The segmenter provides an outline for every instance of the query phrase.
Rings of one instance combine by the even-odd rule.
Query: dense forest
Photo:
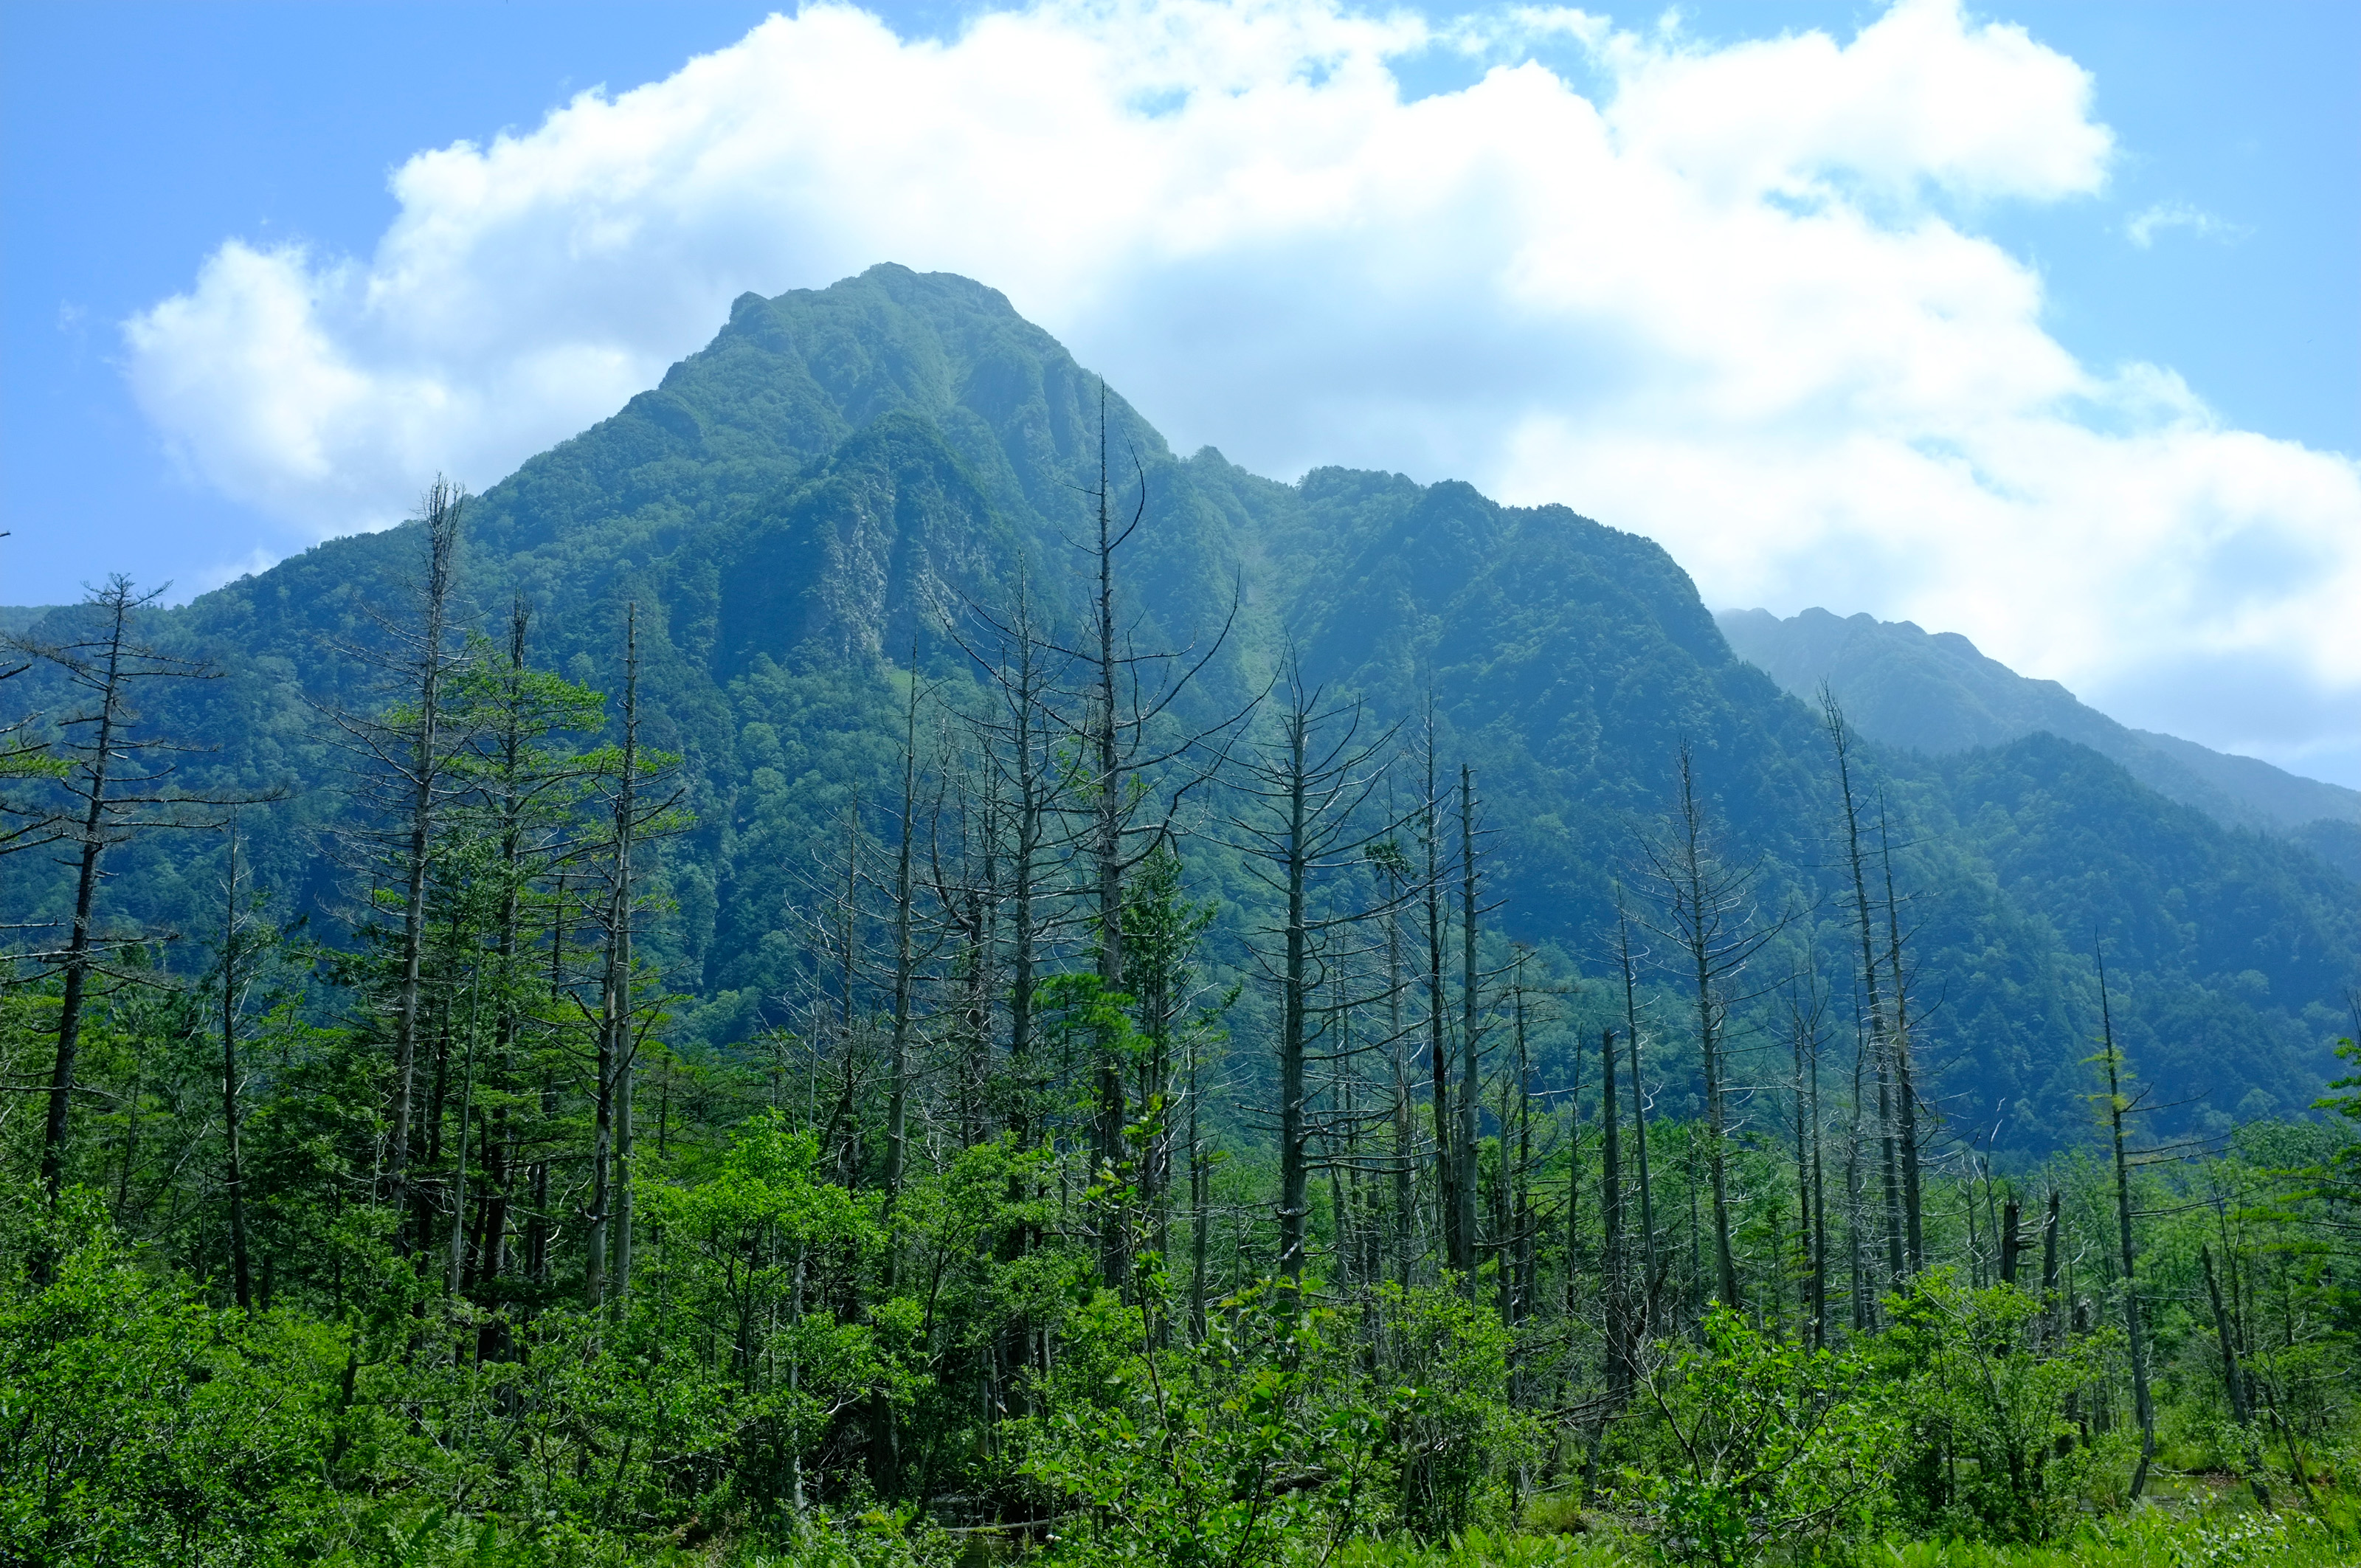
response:
[[[119,576],[78,605],[11,615],[0,680],[1,1110],[0,1558],[30,1563],[1102,1563],[2345,1562],[2356,1550],[2361,1313],[2346,1244],[2361,1179],[2361,1101],[2338,1061],[2361,1027],[2361,887],[2300,838],[2229,827],[2050,732],[1927,756],[1863,738],[1831,689],[1802,700],[1742,662],[1662,549],[1558,508],[1502,508],[1466,486],[1327,468],[1282,486],[1163,439],[989,289],[887,266],[822,291],[740,300],[720,336],[615,416],[477,496],[439,482],[403,527],[329,544],[173,609]]]

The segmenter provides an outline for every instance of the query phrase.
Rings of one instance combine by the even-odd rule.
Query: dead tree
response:
[[[1473,1237],[1465,1218],[1473,1196],[1463,1206],[1462,1185],[1472,1180],[1473,1149],[1463,1150],[1463,1140],[1454,1124],[1444,958],[1447,934],[1443,892],[1444,868],[1436,772],[1436,740],[1433,694],[1429,690],[1422,736],[1424,790],[1417,817],[1425,865],[1422,886],[1426,950],[1426,1018],[1433,1092],[1433,1112],[1438,1206],[1444,1247],[1444,1267],[1466,1278],[1473,1272]]]
[[[455,637],[453,620],[462,522],[467,499],[464,488],[439,477],[420,503],[424,574],[411,586],[415,622],[377,618],[390,647],[345,649],[351,657],[378,672],[387,702],[379,713],[368,717],[332,708],[327,715],[361,762],[361,803],[401,825],[378,835],[368,875],[390,870],[401,885],[401,925],[395,959],[392,1124],[383,1174],[385,1199],[396,1216],[397,1245],[410,1250],[410,1168],[430,871],[463,737],[452,734],[445,711],[445,688],[467,662],[465,645]]]
[[[2133,1221],[2124,1118],[2133,1108],[2122,1092],[2120,1070],[2124,1060],[2113,1035],[2112,1014],[2102,950],[2093,946],[2102,1007],[2103,1058],[2107,1079],[2107,1101],[2119,1228],[2120,1254],[2124,1282],[2127,1351],[2132,1376],[2136,1418],[2141,1429],[2141,1453],[2129,1490],[2134,1500],[2141,1495],[2156,1452],[2155,1419],[2136,1282]]]
[[[1455,1190],[1466,1285],[1472,1294],[1477,1235],[1478,1125],[1481,1038],[1481,978],[1477,961],[1479,907],[1479,865],[1477,846],[1477,807],[1472,769],[1462,763],[1458,794],[1460,839],[1462,972],[1457,1135],[1458,1174]]]
[[[1909,1007],[1910,988],[1904,962],[1904,936],[1899,922],[1899,902],[1895,889],[1888,821],[1881,792],[1879,817],[1880,853],[1884,882],[1888,942],[1888,973],[1893,1001],[1893,1028],[1887,1054],[1894,1072],[1905,1263],[1914,1276],[1925,1268],[1921,1176],[1921,1141]]]
[[[1240,603],[1235,593],[1220,631],[1203,650],[1140,650],[1133,640],[1137,622],[1125,623],[1116,556],[1147,520],[1149,497],[1145,464],[1131,455],[1137,498],[1126,521],[1116,515],[1105,385],[1099,387],[1098,473],[1093,489],[1094,537],[1078,543],[1090,563],[1091,591],[1083,634],[1071,646],[977,610],[1005,641],[1032,642],[1083,678],[1074,701],[1029,708],[1064,734],[1081,752],[1077,781],[1088,810],[1082,839],[1089,874],[1086,894],[1095,916],[1096,972],[1103,996],[1119,996],[1124,981],[1122,916],[1124,879],[1169,834],[1182,798],[1218,772],[1218,757],[1193,762],[1162,794],[1160,817],[1148,810],[1155,797],[1140,785],[1235,728],[1254,704],[1194,729],[1177,724],[1174,708],[1225,646]],[[1093,1155],[1109,1196],[1100,1223],[1102,1279],[1112,1288],[1123,1288],[1129,1271],[1129,1226],[1122,1212],[1129,1179],[1126,1141],[1127,1095],[1116,1040],[1102,1029],[1094,1069]]]
[[[1708,1172],[1711,1189],[1719,1295],[1732,1310],[1742,1309],[1731,1234],[1727,1168],[1728,1110],[1727,1015],[1733,1000],[1729,990],[1778,926],[1757,923],[1752,905],[1752,868],[1734,871],[1724,864],[1715,844],[1713,826],[1697,784],[1689,747],[1680,746],[1675,800],[1664,831],[1642,845],[1643,863],[1657,894],[1661,913],[1652,929],[1677,948],[1693,998],[1706,1091]]]
[[[238,962],[244,955],[240,915],[237,828],[234,814],[227,827],[226,866],[224,887],[224,928],[220,951],[221,981],[222,1097],[225,1143],[225,1186],[229,1213],[235,1299],[241,1310],[251,1310],[253,1300],[240,1140],[240,1081],[237,1058],[238,1020],[242,993]]]
[[[1636,1315],[1631,1330],[1634,1344],[1647,1334],[1663,1277],[1656,1253],[1657,1234],[1647,1135],[1647,1102],[1642,1083],[1642,1038],[1637,1017],[1636,973],[1628,922],[1620,886],[1617,891],[1618,942],[1617,951],[1623,992],[1634,1139],[1634,1156],[1640,1207],[1640,1276]]]
[[[1807,1295],[1806,1314],[1810,1342],[1815,1348],[1825,1347],[1827,1333],[1827,1233],[1820,1141],[1821,1128],[1817,1072],[1827,1003],[1815,970],[1805,970],[1803,997],[1797,998],[1791,990],[1788,999],[1789,1022],[1794,1058],[1793,1091],[1795,1173],[1799,1222],[1799,1249]]]
[[[1844,852],[1852,887],[1861,956],[1860,981],[1866,1027],[1866,1047],[1872,1062],[1878,1099],[1878,1131],[1882,1144],[1884,1195],[1883,1219],[1890,1276],[1898,1282],[1905,1271],[1901,1201],[1902,1192],[1888,1079],[1891,1033],[1883,996],[1868,896],[1858,809],[1850,777],[1851,731],[1831,688],[1824,682],[1818,691],[1823,720],[1836,764],[1844,837]]]
[[[608,1303],[619,1315],[631,1288],[634,1258],[634,1088],[643,1015],[635,996],[633,938],[642,898],[636,852],[642,842],[683,828],[677,788],[662,799],[645,798],[642,792],[677,763],[677,757],[646,752],[641,745],[640,670],[635,603],[626,605],[621,740],[596,759],[596,776],[607,798],[609,818],[603,859],[604,894],[596,907],[603,950],[598,1020],[591,1189],[585,1291],[592,1304]]]
[[[1012,1090],[1011,1124],[1023,1143],[1037,1135],[1027,1088],[1034,1067],[1037,987],[1048,946],[1058,927],[1051,861],[1071,844],[1063,826],[1066,812],[1088,772],[1086,758],[1058,747],[1060,735],[1071,736],[1080,728],[1052,706],[1076,661],[1040,621],[1028,575],[1020,565],[1014,599],[1005,612],[969,605],[966,626],[945,614],[943,628],[984,677],[995,698],[991,710],[968,716],[992,781],[994,812],[1005,832],[1005,881],[999,894],[1008,909],[1007,1006]]]
[[[163,590],[141,594],[119,573],[89,597],[94,625],[72,641],[53,643],[20,641],[11,644],[57,667],[72,688],[88,695],[90,705],[62,720],[66,771],[51,776],[71,805],[45,815],[42,838],[72,846],[76,879],[73,912],[63,948],[24,955],[62,971],[63,982],[39,1163],[41,1182],[52,1203],[62,1186],[77,1077],[81,1025],[92,981],[107,950],[130,938],[101,934],[95,924],[96,897],[107,852],[152,829],[218,828],[222,808],[265,799],[186,792],[172,782],[179,769],[169,758],[197,749],[138,731],[133,688],[145,682],[216,678],[218,673],[203,663],[167,654],[137,638],[135,620]]]
[[[1324,705],[1322,690],[1307,685],[1293,659],[1288,661],[1285,705],[1275,720],[1275,735],[1238,762],[1230,783],[1241,804],[1226,817],[1231,843],[1248,858],[1249,871],[1285,903],[1279,925],[1261,927],[1253,954],[1261,974],[1279,990],[1277,1129],[1280,1168],[1279,1268],[1290,1291],[1299,1290],[1304,1267],[1311,1123],[1308,1113],[1306,1063],[1325,1035],[1327,1007],[1315,1003],[1334,958],[1332,936],[1368,917],[1366,910],[1320,913],[1315,884],[1352,867],[1398,824],[1371,822],[1364,809],[1381,779],[1392,734],[1364,739],[1364,715],[1357,701]]]

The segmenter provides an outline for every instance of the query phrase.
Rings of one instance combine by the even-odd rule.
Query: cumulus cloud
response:
[[[2043,330],[2041,279],[1960,214],[2099,192],[2114,153],[2082,69],[2012,26],[1972,19],[1952,0],[1902,0],[1847,41],[1814,32],[1713,48],[1568,8],[1494,9],[1448,24],[1347,11],[1331,0],[1039,0],[978,17],[950,40],[906,40],[857,8],[814,4],[638,90],[581,94],[529,132],[419,153],[392,176],[399,216],[366,258],[225,242],[180,293],[126,324],[134,390],[183,461],[223,491],[323,535],[390,521],[438,468],[483,482],[606,413],[713,333],[735,293],[821,285],[884,258],[983,279],[1107,374],[1174,438],[1282,477],[1330,461],[1466,477],[1512,501],[1558,500],[1666,543],[1714,603],[1863,609],[1965,633],[2016,668],[2059,679],[2132,722],[2295,760],[2360,730],[2361,471],[2351,458],[2227,428],[2167,368],[2082,365]],[[2220,699],[2217,684],[2157,675],[2200,666],[2274,682],[2272,704]],[[1467,64],[1466,86],[1417,97],[1402,77],[1438,51]]]

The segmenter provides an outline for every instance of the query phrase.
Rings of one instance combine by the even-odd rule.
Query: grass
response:
[[[2215,1504],[2190,1511],[2157,1506],[2091,1522],[2069,1539],[2042,1545],[2004,1545],[1975,1541],[1884,1541],[1866,1548],[1854,1562],[1855,1568],[2349,1568],[2361,1563],[2361,1538],[2345,1519],[2333,1528],[2299,1510],[2273,1512]],[[1662,1562],[1644,1541],[1596,1527],[1579,1533],[1468,1534],[1442,1544],[1362,1541],[1347,1546],[1333,1559],[1335,1568],[1635,1568]]]

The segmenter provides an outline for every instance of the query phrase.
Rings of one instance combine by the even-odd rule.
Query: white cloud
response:
[[[1202,441],[1266,473],[1334,461],[1468,478],[1513,501],[1556,500],[1664,542],[1715,603],[1864,609],[1953,630],[2143,725],[2290,758],[2352,730],[2361,674],[2361,472],[2351,459],[2226,428],[2167,369],[2083,366],[2043,330],[2038,274],[1954,214],[2099,192],[2114,150],[2082,70],[2012,27],[1971,20],[1953,0],[1905,0],[1846,42],[1816,32],[1714,49],[1565,8],[1494,10],[1450,26],[1345,12],[1328,0],[1045,0],[978,18],[953,40],[907,42],[857,9],[815,5],[631,93],[580,95],[530,133],[420,153],[393,175],[400,215],[368,258],[225,243],[182,293],[126,323],[134,389],[176,451],[216,488],[324,535],[390,521],[437,468],[482,483],[610,411],[713,333],[735,293],[821,285],[884,258],[982,278],[1107,373],[1185,449]],[[1430,49],[1493,63],[1465,89],[1406,101],[1396,72]],[[2192,662],[2279,682],[2272,705],[2223,699],[2202,682],[2154,678]],[[1586,53],[1596,98],[1529,52],[1543,43]]]
[[[2174,228],[2189,229],[2196,237],[2234,242],[2248,237],[2252,231],[2245,226],[2229,223],[2181,200],[2154,203],[2134,215],[2127,223],[2125,233],[2134,245],[2140,249],[2151,249],[2159,232]]]

